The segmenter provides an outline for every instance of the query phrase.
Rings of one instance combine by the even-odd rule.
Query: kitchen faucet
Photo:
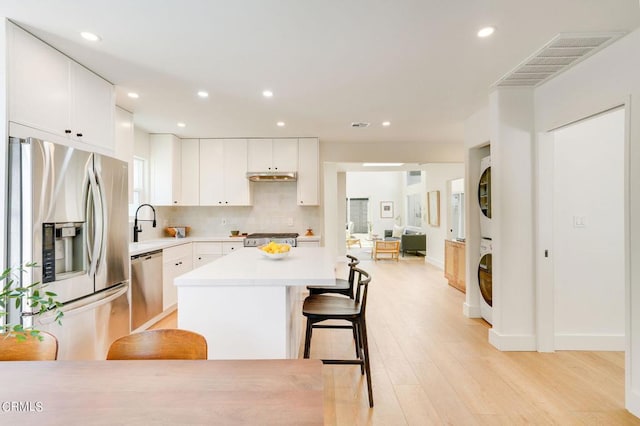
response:
[[[155,209],[152,205],[148,204],[144,203],[146,204],[141,204],[137,209],[135,214],[133,232],[133,242],[138,242],[138,234],[143,231],[141,227],[138,223],[139,219],[137,218],[138,212],[143,206],[149,206],[153,211],[153,215],[152,226],[156,228],[156,213]],[[140,219],[140,221],[152,221],[150,220],[146,220]]]

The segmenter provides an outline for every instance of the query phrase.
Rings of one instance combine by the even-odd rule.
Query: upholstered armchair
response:
[[[401,240],[400,249],[404,257],[405,252],[410,251],[421,252],[426,253],[426,234],[422,233],[418,230],[408,228],[404,228],[400,231],[396,226],[394,230],[384,230],[384,239],[388,241]]]

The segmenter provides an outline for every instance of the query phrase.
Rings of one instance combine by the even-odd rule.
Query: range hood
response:
[[[297,179],[297,172],[283,172],[275,171],[273,172],[247,172],[247,177],[250,181],[255,182],[295,182]]]

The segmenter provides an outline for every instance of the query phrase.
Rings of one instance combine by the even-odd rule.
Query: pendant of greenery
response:
[[[0,334],[7,337],[12,336],[20,341],[24,341],[30,336],[43,340],[39,330],[32,327],[24,327],[21,323],[13,324],[6,322],[9,308],[12,303],[18,311],[24,303],[37,312],[53,311],[55,315],[55,320],[59,325],[64,314],[60,309],[63,304],[56,300],[57,294],[49,291],[45,291],[46,284],[41,286],[39,282],[32,283],[27,286],[20,286],[20,276],[26,269],[37,267],[36,263],[29,262],[17,267],[9,268],[3,271],[0,277],[0,282],[3,282],[0,292],[0,318],[4,317],[5,321],[0,324]]]

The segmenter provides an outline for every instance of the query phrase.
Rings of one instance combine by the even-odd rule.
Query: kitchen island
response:
[[[286,258],[278,259],[267,258],[256,248],[244,248],[191,271],[176,278],[175,283],[178,289],[178,327],[202,334],[207,339],[209,359],[278,359],[298,357],[302,328],[301,301],[307,285],[335,285],[334,258],[326,248],[294,247]]]

